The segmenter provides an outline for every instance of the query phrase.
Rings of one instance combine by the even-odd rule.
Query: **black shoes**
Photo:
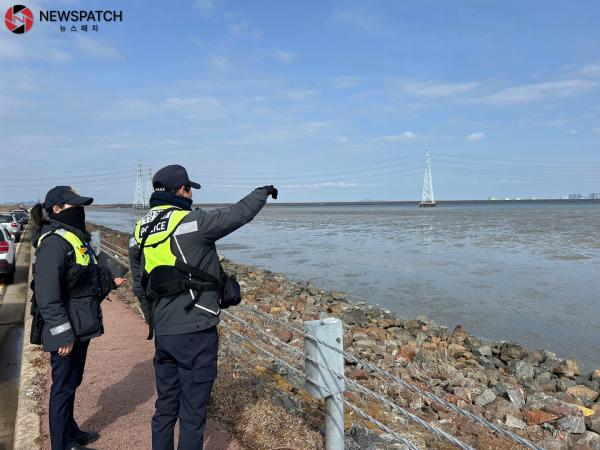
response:
[[[68,450],[96,450],[89,447],[85,447],[78,444],[77,444],[73,446]]]
[[[100,435],[98,432],[84,432],[82,431],[75,440],[79,446],[84,446],[95,441],[99,439]],[[82,449],[80,450],[86,450],[82,447],[78,447]],[[92,449],[87,449],[90,450]]]

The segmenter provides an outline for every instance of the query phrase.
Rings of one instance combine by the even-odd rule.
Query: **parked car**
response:
[[[14,214],[18,221],[22,224],[28,224],[29,218],[29,213],[25,210],[19,209],[11,211],[13,215]]]
[[[10,213],[0,213],[0,225],[4,225],[4,226],[8,231],[14,239],[15,242],[19,242],[21,235],[21,225],[18,221],[14,214]]]
[[[12,283],[14,280],[16,254],[14,241],[9,233],[4,226],[0,225],[0,275],[3,276],[6,283]]]

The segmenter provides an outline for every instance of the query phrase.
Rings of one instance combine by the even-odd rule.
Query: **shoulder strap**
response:
[[[210,283],[219,286],[220,284],[219,280],[215,277],[207,272],[203,271],[198,268],[186,263],[179,258],[176,258],[175,267],[176,267],[184,272],[189,273],[202,281]]]
[[[140,249],[144,250],[143,249],[147,240],[151,233],[151,231],[158,222],[168,213],[177,209],[179,209],[174,207],[172,208],[168,208],[160,212],[150,223],[147,227],[148,231],[142,239],[141,243],[140,244]]]
[[[56,234],[56,230],[52,230],[45,233],[44,233],[38,237],[36,250],[37,252],[37,250],[45,238],[51,235]]]

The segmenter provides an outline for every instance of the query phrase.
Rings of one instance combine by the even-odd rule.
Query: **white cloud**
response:
[[[409,131],[405,131],[404,133],[396,135],[391,135],[381,136],[374,139],[375,142],[383,142],[387,143],[402,142],[410,142],[415,140],[419,137],[414,133]]]
[[[336,21],[351,25],[360,29],[364,31],[370,31],[377,28],[377,25],[379,21],[376,16],[371,14],[347,11],[341,11],[334,14],[332,18]]]
[[[240,37],[255,39],[261,39],[263,35],[262,31],[254,27],[252,27],[248,21],[245,20],[240,22],[230,24],[228,28],[230,34]]]
[[[495,105],[504,105],[539,102],[550,99],[560,99],[570,97],[593,89],[598,85],[590,81],[579,79],[567,79],[569,80],[551,81],[519,86],[510,87],[498,91],[494,93],[477,98],[468,99],[467,102],[472,103]]]
[[[94,58],[117,59],[123,58],[123,56],[117,49],[110,45],[100,41],[97,37],[91,38],[87,36],[79,35],[77,38],[77,43],[80,51],[85,55]]]
[[[218,70],[224,70],[228,69],[231,65],[229,59],[224,56],[218,55],[216,55],[209,58],[209,64],[213,69]]]
[[[280,50],[274,50],[272,54],[277,59],[281,62],[284,63],[289,63],[295,60],[296,59],[296,55],[288,51],[283,50],[279,49]]]
[[[298,90],[289,90],[284,93],[289,98],[293,100],[306,100],[314,97],[318,95],[320,91],[313,89],[302,89]]]
[[[593,77],[600,76],[600,64],[591,64],[583,67],[580,71],[581,74],[587,76]]]
[[[211,97],[171,97],[161,101],[152,101],[145,99],[132,99],[119,101],[115,103],[108,108],[101,115],[108,118],[141,118],[164,113],[177,113],[182,115],[182,117],[189,120],[217,118],[222,116],[224,111],[222,102],[218,99]]]
[[[163,102],[162,107],[163,110],[176,111],[184,115],[184,118],[189,119],[206,119],[218,117],[223,114],[223,106],[221,100],[211,97],[186,97],[184,98],[172,97]]]
[[[213,1],[211,0],[194,0],[192,4],[193,7],[198,10],[202,13],[204,14],[208,14],[212,12],[214,10],[215,6]]]
[[[9,39],[14,36],[8,36],[9,33],[1,33],[5,36],[0,36],[0,60],[27,61],[40,61],[58,64],[66,63],[72,60],[72,55],[62,48],[61,42],[54,39],[45,38],[43,42],[36,39],[31,39],[20,41],[13,39]]]
[[[352,141],[349,138],[343,135],[337,138],[336,141],[337,144],[342,145],[348,144]]]
[[[596,134],[600,134],[600,127],[594,127],[592,131]]]
[[[472,142],[480,141],[484,139],[485,137],[485,133],[483,132],[475,132],[466,136],[466,140]]]
[[[448,83],[420,82],[407,84],[403,88],[404,91],[410,94],[425,97],[448,97],[463,94],[474,89],[479,85],[475,82],[459,83],[452,84]]]
[[[357,85],[359,81],[359,77],[346,76],[344,77],[337,77],[337,78],[333,80],[333,86],[338,89],[347,88],[353,87]]]
[[[578,130],[574,129],[569,129],[571,130],[568,130],[567,134],[570,136],[574,136],[578,135]]]

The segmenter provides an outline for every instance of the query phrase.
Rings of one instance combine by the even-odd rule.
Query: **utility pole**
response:
[[[432,183],[431,162],[431,158],[429,148],[427,148],[425,158],[425,170],[424,181],[423,185],[422,198],[419,207],[433,207],[437,205],[434,199],[433,187]]]
[[[143,186],[142,165],[140,161],[137,161],[136,170],[136,182],[134,198],[133,203],[133,209],[145,209],[146,203],[145,195]]]

